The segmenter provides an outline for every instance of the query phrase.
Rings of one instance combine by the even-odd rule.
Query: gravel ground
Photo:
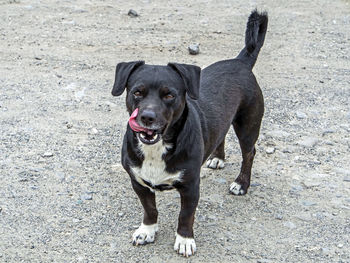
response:
[[[218,1],[210,0],[171,2],[156,0],[113,1],[109,0],[83,1],[0,0],[0,262],[280,262],[350,262],[350,139],[350,1],[331,0],[309,1],[272,1]],[[142,208],[131,187],[128,176],[120,164],[120,148],[128,117],[124,104],[124,96],[117,98],[111,96],[115,66],[118,62],[142,59],[151,64],[165,64],[169,61],[191,63],[204,67],[218,60],[235,57],[243,46],[246,18],[256,6],[261,10],[267,10],[270,18],[266,40],[254,70],[265,96],[266,110],[253,169],[252,186],[245,197],[235,197],[228,193],[229,183],[238,175],[241,158],[237,140],[232,130],[227,137],[226,149],[227,157],[225,170],[216,171],[202,168],[201,196],[194,227],[198,251],[194,257],[185,260],[173,251],[180,196],[174,191],[158,194],[160,230],[154,244],[138,247],[131,246],[131,235],[142,219]],[[189,55],[188,46],[199,43],[199,55]],[[132,7],[139,16],[127,14]]]

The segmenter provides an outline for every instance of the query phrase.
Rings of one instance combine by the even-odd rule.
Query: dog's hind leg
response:
[[[241,115],[243,117],[237,119],[233,122],[233,126],[239,141],[240,146],[243,160],[242,159],[241,170],[238,176],[235,181],[231,184],[230,188],[230,192],[235,195],[242,195],[246,194],[248,189],[250,185],[251,174],[251,170],[254,158],[256,152],[255,148],[255,144],[258,138],[259,134],[260,126],[263,114],[263,108],[262,110],[259,104],[255,109]]]
[[[222,169],[224,168],[225,150],[224,152],[225,144],[225,137],[223,140],[211,155],[209,159],[207,160],[206,165],[208,168],[217,169]]]

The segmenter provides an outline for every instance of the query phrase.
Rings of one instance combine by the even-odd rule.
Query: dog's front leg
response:
[[[158,212],[156,206],[155,194],[148,188],[142,186],[136,181],[132,179],[132,185],[134,190],[138,196],[144,209],[144,214],[143,221],[140,227],[134,232],[133,237],[133,245],[142,245],[154,242],[156,232],[158,231],[158,226],[157,222]]]
[[[184,186],[178,189],[181,197],[181,210],[179,216],[178,223],[178,227],[176,235],[176,240],[174,245],[174,249],[180,254],[187,257],[193,255],[196,250],[196,246],[193,231],[193,227],[195,212],[198,203],[199,197],[199,179],[194,182],[188,183]]]

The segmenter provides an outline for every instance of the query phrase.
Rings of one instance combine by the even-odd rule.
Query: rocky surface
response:
[[[349,161],[350,139],[350,52],[350,2],[345,0],[295,1],[194,1],[169,2],[144,0],[140,1],[56,1],[0,0],[0,262],[276,262],[350,262],[350,166]],[[165,64],[169,61],[194,64],[204,67],[218,60],[235,57],[243,46],[245,26],[249,12],[257,6],[261,10],[268,10],[270,18],[268,32],[254,71],[264,93],[266,108],[253,169],[252,186],[246,196],[236,197],[229,194],[228,187],[239,171],[241,159],[237,141],[232,131],[227,135],[225,169],[216,171],[202,168],[201,196],[194,228],[198,253],[190,259],[183,259],[173,251],[180,196],[175,192],[158,193],[160,231],[154,244],[138,247],[131,246],[131,235],[142,219],[142,208],[120,163],[120,148],[128,117],[124,105],[124,95],[118,99],[110,95],[117,62],[143,59],[150,64]],[[195,56],[189,55],[188,46],[193,43],[200,43],[201,52]],[[140,16],[130,17],[127,12],[135,9]]]

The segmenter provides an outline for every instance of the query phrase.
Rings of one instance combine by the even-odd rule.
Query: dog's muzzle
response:
[[[129,125],[132,130],[136,133],[140,141],[145,144],[154,144],[158,142],[161,138],[161,129],[152,129],[146,128],[138,124],[137,120],[136,119],[138,115],[138,108],[136,108],[129,118]]]

